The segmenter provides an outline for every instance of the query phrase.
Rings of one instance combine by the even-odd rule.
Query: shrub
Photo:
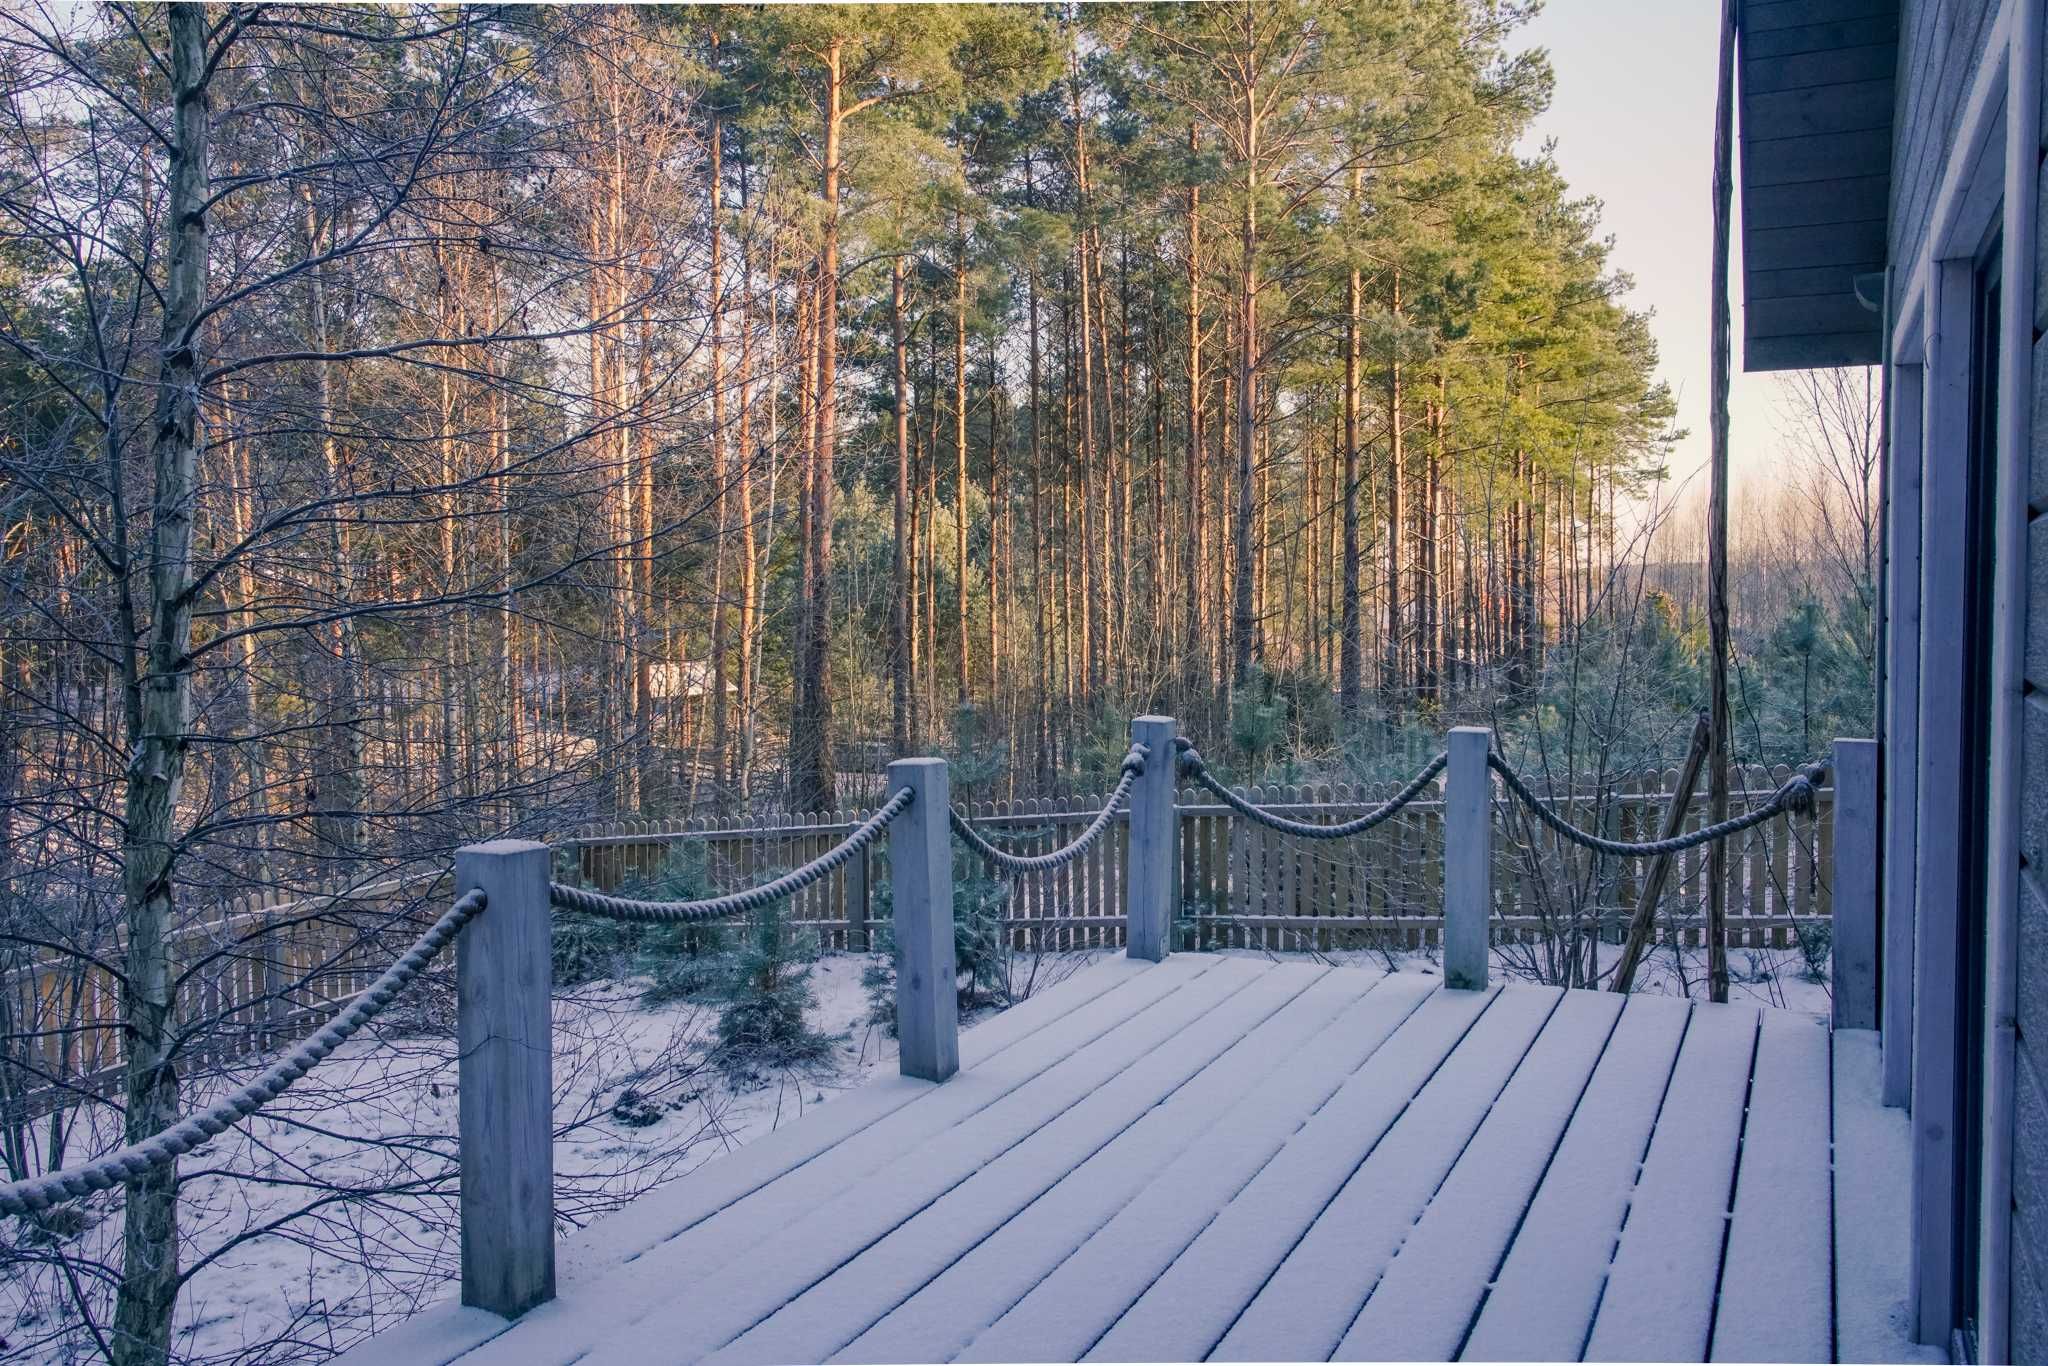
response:
[[[624,976],[632,968],[656,977],[656,985],[648,990],[649,1005],[693,994],[664,979],[678,971],[685,977],[698,969],[683,966],[697,955],[723,947],[723,929],[713,926],[643,925],[565,910],[554,917],[551,928],[551,957],[556,985],[573,986],[602,978]],[[626,879],[616,890],[622,896],[653,900],[692,900],[712,894],[701,843],[691,842],[671,847],[659,871],[648,877]],[[555,875],[566,880],[576,875],[572,851],[563,851]]]
[[[811,1027],[807,1013],[814,1000],[809,986],[810,966],[816,955],[815,945],[788,934],[781,904],[765,908],[751,925],[745,946],[730,956],[731,970],[724,991],[726,1001],[717,1023],[718,1065],[729,1074],[753,1076],[761,1067],[788,1067],[816,1061],[829,1053],[831,1040]]]
[[[873,959],[863,971],[861,982],[868,1005],[868,1022],[883,1028],[888,1037],[895,1038],[898,1034],[898,1022],[894,989],[895,985],[894,955]]]
[[[986,877],[976,855],[955,848],[953,889],[953,915],[957,1000],[962,1011],[990,1003],[1009,1004],[1010,949],[1003,932],[1003,920],[1010,896],[1008,881]],[[875,948],[880,957],[863,971],[862,984],[869,998],[869,1022],[885,1026],[891,1037],[896,1037],[893,935],[886,927]],[[874,913],[893,922],[893,887],[885,881],[874,887]]]
[[[711,927],[710,942],[699,942],[661,952],[642,949],[640,971],[649,980],[641,995],[642,1004],[657,1006],[685,1000],[703,1000],[719,996],[725,989],[733,973],[730,951],[722,947],[726,932],[723,927]]]
[[[616,974],[634,947],[634,927],[620,922],[578,912],[564,911],[554,916],[551,926],[551,955],[554,980],[557,986],[573,986]]]
[[[1795,930],[1797,945],[1803,958],[1803,974],[1808,981],[1818,983],[1825,980],[1827,967],[1831,954],[1832,932],[1831,922],[1814,920],[1799,923]]]
[[[955,875],[953,901],[953,916],[958,998],[962,1009],[1005,999],[1008,985],[1009,947],[1003,935],[1003,920],[1010,890],[1008,882],[974,875],[978,868],[965,877]]]

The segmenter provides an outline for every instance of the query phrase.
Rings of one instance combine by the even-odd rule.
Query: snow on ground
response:
[[[386,1035],[354,1039],[268,1109],[184,1160],[181,1221],[188,1238],[181,1260],[191,1277],[181,1297],[176,1353],[186,1361],[247,1363],[318,1359],[445,1296],[460,1256],[453,1173],[458,1100],[453,1039]],[[814,965],[812,1024],[835,1040],[825,1064],[735,1085],[704,1062],[716,1023],[716,1009],[684,1003],[644,1008],[634,983],[601,983],[568,991],[555,1003],[558,1212],[579,1224],[798,1117],[895,1063],[896,1043],[867,1021],[863,956],[831,955]],[[100,1359],[76,1329],[77,1315],[60,1268],[25,1246],[0,1248],[14,1265],[0,1286],[0,1359],[51,1362]],[[85,1285],[118,1259],[118,1198],[110,1193],[86,1203],[93,1224],[66,1247]],[[322,1199],[312,1183],[386,1192],[364,1200],[327,1204],[271,1234],[255,1232]],[[195,1108],[253,1076],[267,1058],[218,1077],[186,1102]],[[70,1137],[69,1162],[113,1146],[111,1127]],[[619,1104],[629,1089],[641,1103]]]
[[[1858,1199],[1839,1203],[1836,1233],[1838,1359],[1845,1362],[1939,1363],[1948,1360],[1945,1351],[1915,1343],[1910,1287],[1899,1266],[1911,1239],[1910,1181],[1874,1179],[1862,1182]],[[1834,1134],[1837,1168],[1844,1173],[1879,1173],[1907,1171],[1912,1147],[1911,1122],[1905,1110],[1880,1105],[1882,1052],[1875,1030],[1837,1032]]]
[[[190,1278],[181,1298],[177,1354],[187,1361],[244,1365],[322,1357],[394,1323],[447,1293],[460,1253],[454,1177],[457,1096],[453,1040],[422,1032],[357,1038],[261,1115],[185,1159],[183,1188],[184,1265]],[[558,1210],[578,1226],[829,1101],[895,1062],[895,1043],[867,1020],[869,1004],[860,979],[872,958],[837,953],[812,968],[813,1025],[834,1040],[831,1057],[818,1067],[733,1082],[706,1063],[717,1011],[687,1002],[645,1008],[636,982],[599,983],[565,992],[555,1005]],[[27,1270],[0,1283],[0,1358],[53,1362],[91,1359],[64,1273],[41,1249],[24,1244],[5,1251]],[[1735,950],[1730,955],[1734,996],[1827,1018],[1828,988],[1805,977],[1799,950]],[[89,1227],[63,1246],[84,1286],[118,1263],[118,1199],[108,1194],[88,1202]],[[1639,976],[1639,990],[1703,996],[1703,954],[1659,948]],[[1230,949],[1231,954],[1336,961],[1375,971],[1435,974],[1441,969],[1434,951],[1347,951],[1309,955]],[[104,1132],[71,1134],[68,1160],[112,1146],[111,1116],[91,1118]],[[1062,954],[1036,984],[1046,986],[1109,950]],[[254,1075],[254,1060],[187,1098],[194,1107]],[[1496,949],[1496,970],[1504,977],[1528,976],[1527,950]],[[357,1200],[324,1200],[335,1185],[370,1194]]]

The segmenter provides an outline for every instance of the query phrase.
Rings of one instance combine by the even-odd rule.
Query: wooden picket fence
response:
[[[373,981],[429,920],[450,887],[448,871],[432,870],[415,875],[300,894],[273,891],[237,898],[179,927],[168,946],[173,976],[191,973],[178,992],[178,1023],[194,1040],[178,1054],[179,1071],[186,1076],[248,1054],[273,1050],[313,1031]],[[82,1097],[118,1094],[123,1056],[118,982],[111,973],[82,957],[41,952],[0,975],[0,1038],[7,1040],[0,1070],[0,1114],[19,1121]],[[121,951],[111,936],[95,956],[117,966]]]
[[[1425,798],[1365,835],[1329,842],[1289,838],[1242,819],[1201,789],[1181,791],[1181,947],[1285,950],[1433,946],[1441,940],[1442,802]],[[291,1041],[318,1027],[386,967],[448,891],[446,870],[290,897],[272,893],[245,897],[183,927],[170,946],[174,973],[199,965],[180,993],[180,1018],[196,1039],[179,1061],[186,1073]],[[81,1094],[113,1094],[122,1060],[118,987],[112,975],[82,958],[39,955],[0,973],[0,1038],[8,1041],[0,1072],[0,1115],[27,1117]],[[862,811],[586,826],[560,842],[582,883],[608,891],[651,884],[683,844],[697,845],[715,887],[751,886],[830,850],[865,817]],[[1530,940],[1557,933],[1615,932],[1639,891],[1643,860],[1603,859],[1594,869],[1504,798],[1496,805],[1495,937]],[[1830,916],[1833,793],[1824,787],[1814,814],[1778,816],[1738,837],[1728,867],[1729,947],[1790,947],[1802,924],[1825,924]],[[1017,950],[1122,947],[1129,825],[1119,820],[1080,858],[1054,871],[1010,880],[1003,925]],[[879,843],[790,899],[787,922],[829,950],[870,951],[886,916],[886,857]],[[1068,843],[1103,806],[1103,794],[966,803],[964,812],[993,839],[1019,853],[1046,852]],[[1571,820],[1627,841],[1659,834],[1676,772],[1643,772],[1572,804]],[[1247,798],[1298,819],[1340,822],[1375,806],[1398,786],[1333,784],[1246,789]],[[1679,854],[1661,908],[1660,938],[1703,944],[1707,852]],[[1739,773],[1733,810],[1764,801],[1790,770]],[[1690,805],[1687,829],[1704,823],[1702,796]],[[963,851],[961,875],[991,876]],[[1597,876],[1591,897],[1565,880]],[[100,955],[117,964],[117,945]]]
[[[1246,821],[1199,788],[1180,792],[1182,947],[1334,948],[1363,944],[1415,948],[1437,944],[1442,920],[1443,817],[1440,799],[1419,799],[1394,819],[1360,836],[1334,841],[1295,840]],[[584,826],[569,841],[584,883],[609,891],[657,878],[677,845],[699,843],[711,880],[718,886],[748,885],[828,851],[864,817],[859,811]],[[1559,842],[1504,796],[1496,805],[1495,936],[1529,940],[1565,929],[1614,934],[1637,899],[1647,860],[1603,859],[1589,871],[1584,853]],[[1728,947],[1789,947],[1803,923],[1827,923],[1834,793],[1823,787],[1813,814],[1778,816],[1735,838],[1728,866]],[[1119,820],[1083,857],[1053,872],[1012,879],[1004,923],[1016,948],[1121,947],[1128,824]],[[873,890],[887,882],[883,852],[877,847],[795,897],[790,924],[815,933],[824,949],[859,951],[873,946],[880,911]],[[1054,850],[1072,839],[1103,806],[1103,794],[962,803],[964,813],[1003,847],[1025,854]],[[1634,773],[1570,804],[1570,819],[1617,839],[1640,842],[1660,835],[1677,770]],[[1400,784],[1250,787],[1242,795],[1297,819],[1340,822],[1375,806]],[[1677,855],[1660,908],[1660,935],[1703,945],[1708,857],[1704,848]],[[1763,803],[1792,770],[1754,768],[1733,774],[1731,811]],[[1688,808],[1687,830],[1705,824],[1706,798],[1699,793]],[[962,875],[989,876],[970,860],[961,864]],[[1592,895],[1565,883],[1591,877]]]

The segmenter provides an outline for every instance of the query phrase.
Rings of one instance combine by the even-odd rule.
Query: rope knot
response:
[[[1801,815],[1812,814],[1816,808],[1818,788],[1825,781],[1827,770],[1825,763],[1816,762],[1802,767],[1779,788],[1778,803],[1784,810]]]
[[[1202,756],[1188,737],[1181,737],[1176,741],[1179,752],[1179,776],[1189,776],[1203,771],[1205,765]]]
[[[1143,774],[1146,760],[1149,756],[1149,747],[1141,743],[1134,742],[1124,758],[1120,768],[1120,773]]]

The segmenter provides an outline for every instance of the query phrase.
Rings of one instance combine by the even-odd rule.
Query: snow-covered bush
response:
[[[731,955],[717,1027],[717,1063],[730,1076],[754,1076],[764,1069],[779,1069],[818,1062],[830,1052],[831,1040],[811,1027],[806,1014],[814,1003],[808,980],[817,954],[813,940],[789,932],[781,904],[761,910],[749,926],[744,946]]]

